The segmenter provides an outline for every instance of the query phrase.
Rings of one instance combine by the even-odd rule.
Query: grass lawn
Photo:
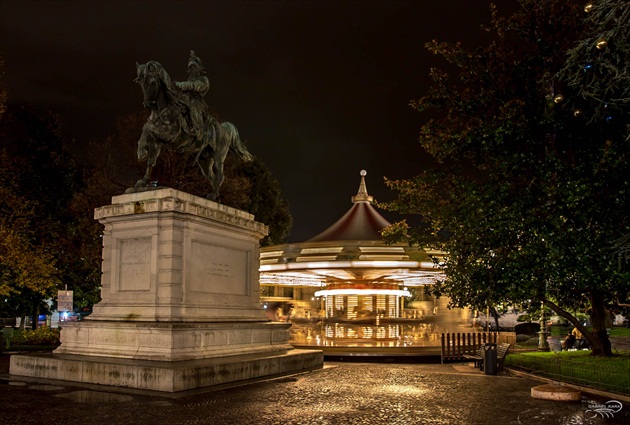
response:
[[[567,327],[558,325],[554,325],[550,327],[549,326],[548,332],[549,332],[551,336],[558,337],[562,337],[566,336],[569,331],[570,333],[573,328],[573,326]]]
[[[506,366],[517,368],[552,379],[624,394],[630,394],[630,353],[622,353],[617,356],[608,358],[591,356],[589,351],[566,351],[564,352],[532,352],[508,355],[505,362]]]
[[[626,327],[618,326],[611,328],[609,334],[610,337],[630,337],[630,328]]]
[[[526,355],[531,357],[545,359],[558,359],[568,361],[572,361],[600,366],[606,366],[619,367],[623,365],[627,366],[630,361],[630,353],[623,353],[614,357],[601,357],[591,356],[591,351],[579,350],[581,351],[542,352],[532,352],[522,353],[522,355]]]
[[[563,337],[573,330],[574,326],[568,326],[552,325],[549,330],[551,336],[559,337]],[[609,337],[630,337],[630,328],[622,326],[614,326],[609,331]],[[590,331],[591,327],[586,328]]]

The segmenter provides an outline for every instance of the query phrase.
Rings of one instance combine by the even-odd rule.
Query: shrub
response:
[[[529,335],[523,334],[517,334],[516,337],[516,341],[517,343],[521,343],[526,341],[530,339]]]
[[[523,345],[530,346],[538,346],[540,339],[539,341],[539,337],[533,337],[529,336],[531,337],[526,341],[523,342]]]
[[[47,327],[41,327],[35,330],[23,330],[15,331],[11,340],[11,345],[41,346],[56,346],[60,345],[60,333],[59,329],[54,329]]]

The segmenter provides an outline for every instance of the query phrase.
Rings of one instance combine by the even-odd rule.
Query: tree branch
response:
[[[542,300],[543,305],[548,307],[552,310],[558,315],[566,319],[574,325],[591,343],[596,345],[600,342],[595,340],[590,332],[572,315],[568,312],[561,308],[553,302],[542,296]]]

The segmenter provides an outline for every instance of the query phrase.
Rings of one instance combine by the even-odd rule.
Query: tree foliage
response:
[[[41,245],[37,244],[36,233],[31,226],[36,222],[37,203],[19,195],[19,188],[16,181],[20,176],[20,172],[9,159],[6,150],[0,150],[0,296],[6,299],[26,293],[38,294],[42,297],[49,296],[57,283],[58,277],[54,256]]]
[[[443,263],[446,279],[435,286],[436,293],[449,295],[453,305],[481,309],[501,303],[545,305],[575,324],[593,342],[594,354],[612,354],[605,327],[606,309],[627,301],[630,286],[627,271],[620,267],[612,245],[630,230],[628,114],[627,91],[630,84],[627,68],[629,29],[627,2],[601,1],[594,3],[599,15],[588,15],[581,4],[559,0],[547,1],[519,0],[520,10],[505,18],[493,7],[490,31],[494,39],[488,46],[468,50],[460,43],[429,42],[426,48],[446,59],[456,74],[455,80],[447,72],[432,68],[433,85],[426,96],[412,103],[413,107],[429,116],[420,133],[420,144],[437,160],[438,166],[410,180],[388,181],[389,186],[398,192],[398,199],[385,207],[404,213],[420,214],[425,225],[411,228],[404,222],[394,224],[384,234],[390,240],[406,238],[413,243],[440,248],[448,253]],[[594,332],[589,333],[569,311],[580,309],[589,311]],[[596,45],[609,25],[615,25],[603,50]],[[602,20],[612,14],[625,21]],[[590,74],[589,64],[596,67],[597,78]]]
[[[292,218],[287,201],[283,198],[279,182],[265,165],[260,158],[254,156],[253,161],[246,163],[233,163],[228,172],[231,182],[243,182],[241,187],[236,190],[232,187],[233,183],[228,186],[230,189],[228,193],[240,193],[244,198],[240,208],[249,212],[254,215],[256,220],[269,226],[269,234],[261,242],[261,246],[267,246],[284,243],[292,226]]]
[[[52,298],[63,283],[68,283],[68,259],[78,254],[64,249],[70,236],[67,231],[73,220],[67,208],[80,184],[80,176],[74,163],[67,151],[56,120],[53,115],[34,111],[26,106],[8,107],[0,122],[0,264],[1,274],[0,291],[5,295],[4,314],[12,313],[21,315],[33,313],[45,308],[44,300]]]
[[[93,206],[86,208],[82,203],[86,200],[85,177],[91,177],[76,162],[70,152],[70,141],[63,136],[56,116],[49,111],[39,111],[23,105],[6,106],[7,95],[0,85],[0,293],[5,299],[0,307],[4,315],[38,314],[39,310],[45,311],[49,304],[43,301],[55,298],[56,289],[73,289],[76,308],[90,306],[98,301],[100,280],[100,251],[96,262],[89,254],[93,251],[84,249],[95,241],[100,245],[99,233],[94,233]]]

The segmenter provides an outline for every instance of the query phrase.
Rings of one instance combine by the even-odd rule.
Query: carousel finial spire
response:
[[[351,198],[352,202],[355,203],[361,201],[366,201],[371,203],[373,201],[373,197],[368,195],[365,181],[365,177],[368,173],[364,170],[361,170],[360,174],[361,176],[361,180],[359,188],[357,195]]]

